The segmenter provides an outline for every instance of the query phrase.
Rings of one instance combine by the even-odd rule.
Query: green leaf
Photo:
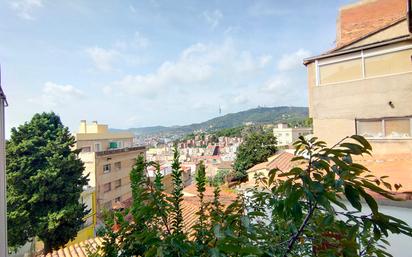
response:
[[[351,138],[357,141],[361,144],[362,144],[363,147],[369,150],[372,150],[372,148],[368,141],[362,136],[358,135],[353,135],[349,138]]]
[[[360,193],[365,200],[369,207],[373,213],[377,213],[378,211],[378,205],[373,197],[367,193],[363,190],[360,190]]]
[[[359,191],[349,184],[346,184],[344,188],[345,195],[346,197],[353,207],[359,211],[361,211],[362,207],[360,202]]]

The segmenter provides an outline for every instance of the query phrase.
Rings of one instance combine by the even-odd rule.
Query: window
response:
[[[116,162],[115,161],[114,166],[117,171],[121,170],[121,162],[119,161],[120,162]]]
[[[117,197],[113,200],[116,202],[121,202],[121,197]]]
[[[121,187],[121,179],[117,179],[119,180],[114,181],[114,187],[117,188]]]
[[[95,147],[94,145],[95,149],[96,153],[97,152],[101,151],[101,147],[100,143],[95,143]]]
[[[109,142],[109,149],[114,149],[118,148],[118,146],[117,142]]]
[[[334,83],[375,77],[380,76],[396,74],[408,72],[412,72],[412,65],[411,61],[412,49],[412,44],[399,44],[396,46],[387,46],[365,50],[343,55],[323,59],[316,62],[316,85]]]
[[[361,135],[368,138],[377,138],[382,137],[384,136],[382,126],[382,120],[364,120],[362,121],[358,121],[357,124],[357,134]]]
[[[103,166],[103,173],[105,174],[110,172],[111,170],[111,164],[106,164],[104,165]]]
[[[385,123],[385,133],[386,137],[396,138],[400,138],[411,137],[411,119],[394,119],[390,120],[385,120],[384,125]]]
[[[411,138],[412,133],[411,128],[412,130],[412,117],[407,117],[403,118],[388,118],[368,120],[357,120],[357,134],[363,136],[367,138],[379,138],[394,139]]]
[[[406,50],[404,51],[400,51],[371,56],[365,58],[365,74],[367,77],[384,75],[387,74],[393,74],[405,72],[412,71],[412,66],[410,58],[412,54],[412,50]]]
[[[122,148],[122,141],[113,141],[109,142],[109,149],[115,149]]]
[[[111,183],[110,182],[103,185],[103,192],[105,193],[111,191]]]
[[[333,83],[352,80],[361,79],[363,75],[362,68],[362,61],[359,57],[359,59],[349,60],[328,64],[323,65],[319,67],[320,84],[324,84]]]

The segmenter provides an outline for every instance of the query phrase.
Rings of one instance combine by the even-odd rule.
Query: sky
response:
[[[2,73],[2,86],[9,103],[6,112],[6,131],[27,121],[37,112],[54,111],[73,132],[77,130],[80,120],[97,121],[113,128],[126,128],[159,125],[182,125],[204,121],[219,115],[219,105],[223,114],[245,110],[259,106],[307,106],[307,73],[301,60],[333,48],[336,32],[336,19],[339,7],[355,1],[345,0],[287,0],[256,1],[246,0],[209,1],[181,0],[177,1],[163,0],[118,1],[112,0],[87,1],[79,0],[62,1],[44,0],[0,0],[0,61]]]

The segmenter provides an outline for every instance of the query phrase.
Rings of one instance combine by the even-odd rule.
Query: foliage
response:
[[[268,157],[272,156],[277,151],[276,144],[276,139],[272,132],[261,132],[263,133],[252,132],[251,134],[247,135],[244,139],[243,143],[239,146],[234,164],[235,174],[235,178],[242,179],[247,177],[247,170],[257,164],[266,161]]]
[[[221,129],[214,132],[212,133],[217,137],[241,137],[241,133],[244,127],[245,126],[237,126],[239,127],[225,128]]]
[[[231,171],[228,169],[219,169],[216,173],[216,175],[210,179],[212,180],[210,181],[209,182],[215,186],[219,186],[225,183],[227,178]]]
[[[403,221],[380,212],[379,207],[371,194],[378,194],[386,198],[396,200],[389,184],[385,181],[385,177],[376,178],[365,167],[353,161],[353,157],[371,153],[371,147],[365,139],[355,135],[340,142],[332,147],[327,147],[325,143],[314,138],[306,141],[302,136],[295,144],[296,148],[295,167],[288,171],[272,170],[267,178],[256,173],[256,186],[239,195],[231,205],[225,207],[219,202],[220,192],[218,186],[214,190],[214,199],[210,202],[205,201],[205,176],[204,165],[200,164],[196,177],[199,205],[197,223],[185,231],[194,231],[190,234],[185,233],[181,223],[181,180],[174,178],[175,188],[171,197],[164,197],[160,179],[152,187],[149,182],[143,190],[133,190],[133,200],[144,200],[133,202],[134,222],[125,222],[126,213],[114,213],[106,223],[108,230],[105,243],[97,252],[101,256],[300,256],[392,256],[385,251],[386,239],[390,233],[412,235],[412,229]],[[145,163],[141,157],[132,172],[136,174],[137,181],[144,181],[144,167],[155,163]],[[178,155],[174,154],[174,174],[179,177]],[[140,230],[136,223],[146,227]],[[133,187],[142,184],[132,183]],[[156,177],[161,178],[158,171]],[[168,227],[171,221],[173,226]]]
[[[288,122],[289,127],[312,127],[313,125],[313,119],[311,118],[308,118],[304,119],[293,119]]]
[[[6,167],[7,173],[8,232],[9,246],[13,249],[23,245],[36,236],[44,242],[44,251],[49,252],[62,246],[75,237],[83,222],[83,218],[87,213],[84,205],[79,203],[80,194],[83,190],[83,186],[87,184],[87,178],[83,176],[84,167],[82,162],[78,157],[78,152],[71,150],[75,142],[74,137],[70,135],[68,128],[64,127],[58,116],[53,113],[35,114],[31,121],[11,130],[11,138],[7,143],[7,163]]]

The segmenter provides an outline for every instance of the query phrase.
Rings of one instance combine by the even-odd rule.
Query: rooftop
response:
[[[127,147],[118,149],[114,149],[110,150],[96,152],[96,156],[103,156],[108,155],[121,153],[135,151],[139,151],[144,150],[147,148],[144,146],[136,146],[134,147]]]

